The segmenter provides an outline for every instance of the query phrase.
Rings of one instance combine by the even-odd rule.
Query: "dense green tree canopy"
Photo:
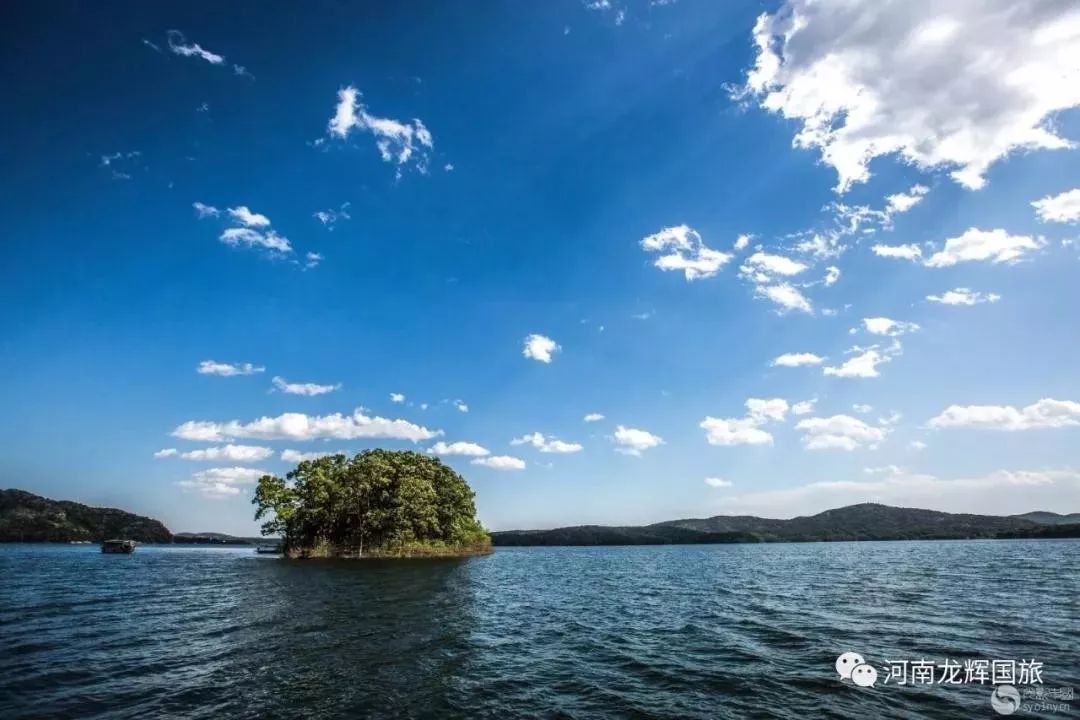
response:
[[[415,452],[374,449],[353,456],[335,455],[302,462],[284,478],[267,475],[260,479],[252,502],[256,505],[255,519],[265,521],[262,530],[265,535],[278,534],[284,538],[286,550],[294,554],[406,554],[430,550],[476,549],[489,546],[489,538],[476,518],[474,494],[463,477],[436,458]]]

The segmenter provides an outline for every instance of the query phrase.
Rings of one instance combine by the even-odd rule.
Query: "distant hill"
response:
[[[19,489],[0,490],[0,542],[63,542],[75,540],[99,541],[111,538],[131,539],[147,543],[169,543],[173,535],[161,522],[114,508],[97,508],[74,502],[51,500]]]
[[[181,532],[173,534],[173,544],[202,544],[225,545],[247,545],[274,544],[279,539],[262,537],[244,537],[212,532]]]
[[[668,521],[646,526],[579,526],[545,530],[493,532],[492,542],[498,546],[550,545],[611,545],[872,540],[1080,537],[1080,515],[1063,516],[1047,512],[1029,513],[1023,516],[994,516],[948,513],[928,510],[893,507],[874,503],[863,503],[787,520],[771,519],[752,516],[726,516]]]
[[[1065,525],[1080,524],[1080,513],[1074,513],[1066,515],[1045,511],[1038,511],[1012,516],[1013,517],[1028,520],[1045,525]]]

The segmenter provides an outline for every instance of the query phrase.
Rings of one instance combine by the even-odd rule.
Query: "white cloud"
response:
[[[323,438],[350,439],[400,439],[414,442],[431,439],[443,434],[441,430],[434,431],[401,419],[390,419],[366,416],[363,408],[358,408],[351,416],[338,413],[322,416],[312,416],[301,413],[285,413],[276,417],[262,417],[247,423],[234,420],[222,423],[210,421],[189,421],[182,424],[173,431],[172,436],[188,440],[214,442],[234,438],[305,441]]]
[[[553,360],[553,355],[561,351],[562,347],[550,338],[539,334],[530,334],[523,340],[523,356],[544,363],[549,363]]]
[[[490,468],[495,470],[508,471],[524,470],[526,466],[525,461],[511,456],[491,456],[472,459],[471,464]]]
[[[390,399],[392,403],[400,404],[405,402],[406,398],[405,394],[397,393],[390,393]]]
[[[179,457],[187,460],[200,461],[225,461],[242,463],[263,461],[273,455],[274,451],[267,447],[228,444],[223,446],[200,449],[182,453]]]
[[[199,219],[211,217],[217,217],[221,214],[218,208],[199,202],[195,202],[191,205],[195,210]]]
[[[824,285],[827,287],[831,286],[837,282],[841,276],[841,272],[839,268],[835,266],[830,266],[826,268],[826,275],[824,279]]]
[[[307,396],[317,396],[333,392],[341,388],[341,384],[328,385],[324,385],[312,383],[290,383],[281,377],[276,376],[272,379],[272,383],[276,389],[284,393]]]
[[[709,486],[715,488],[724,488],[733,486],[733,482],[717,477],[706,477],[703,482]]]
[[[747,414],[744,418],[719,418],[707,416],[699,425],[705,432],[707,442],[714,446],[755,445],[773,444],[773,436],[761,427],[772,421],[783,422],[790,406],[785,399],[778,398],[765,399],[757,398],[749,398],[745,403]]]
[[[1053,508],[1066,512],[1080,509],[1080,472],[1074,470],[999,471],[978,478],[940,479],[931,475],[893,474],[857,481],[829,481],[735,496],[725,496],[725,508],[730,512],[778,517],[804,516],[855,503],[872,502],[897,506],[953,512],[1006,515]]]
[[[312,252],[307,252],[305,256],[305,261],[303,265],[304,269],[310,269],[318,266],[324,258],[324,256],[318,253]]]
[[[931,295],[926,296],[929,301],[942,304],[951,305],[962,305],[969,306],[984,303],[993,303],[999,301],[1001,296],[993,293],[984,294],[980,292],[976,292],[969,289],[960,287],[946,292],[939,296]]]
[[[767,431],[762,429],[760,421],[752,417],[738,418],[718,418],[707,416],[699,425],[705,432],[707,442],[711,445],[717,446],[752,445],[773,444],[773,436]]]
[[[346,454],[342,452],[322,451],[317,451],[303,452],[291,449],[286,449],[281,452],[280,459],[285,462],[297,463],[305,461],[313,460],[337,454]]]
[[[952,405],[928,422],[929,427],[940,429],[953,428],[975,428],[1008,431],[1068,427],[1080,425],[1080,402],[1058,400],[1045,398],[1020,409],[1013,406],[972,405],[968,406]]]
[[[892,337],[899,336],[904,334],[918,331],[920,328],[918,324],[911,322],[899,321],[884,317],[875,317],[871,318],[864,318],[863,323],[866,330],[872,334]]]
[[[909,443],[909,448],[916,451],[921,451],[926,449],[927,445],[924,441],[914,440]]]
[[[887,437],[888,429],[872,426],[856,418],[846,415],[835,415],[827,418],[810,418],[799,421],[795,426],[796,430],[803,431],[802,443],[807,450],[839,449],[850,451],[862,448],[875,449]]]
[[[249,247],[260,247],[282,253],[291,253],[293,249],[288,239],[271,230],[265,233],[261,233],[247,228],[234,228],[226,228],[218,238],[224,244],[235,247],[241,245]]]
[[[584,447],[577,443],[570,443],[559,440],[553,437],[545,437],[542,433],[534,432],[511,440],[510,444],[514,446],[521,445],[530,445],[544,453],[550,453],[563,454],[580,452]]]
[[[178,456],[179,452],[176,448],[166,448],[158,451],[154,453],[154,458],[158,458],[158,459]]]
[[[432,135],[420,119],[415,118],[410,122],[372,115],[360,100],[361,95],[355,87],[349,86],[338,91],[338,102],[334,115],[328,123],[329,135],[342,139],[346,139],[352,130],[371,133],[374,137],[382,160],[397,164],[399,177],[401,167],[411,163],[422,173],[427,173],[429,161],[428,151],[434,147]]]
[[[734,243],[734,250],[739,251],[743,250],[747,247],[754,236],[750,234],[740,234]]]
[[[270,221],[268,217],[259,213],[252,212],[247,206],[242,205],[234,208],[228,208],[227,212],[234,221],[245,227],[260,228],[266,228],[270,226]]]
[[[665,228],[642,239],[639,244],[646,252],[663,253],[654,262],[654,266],[664,271],[683,271],[686,281],[714,277],[724,265],[732,259],[733,255],[708,248],[697,231],[684,224]]]
[[[614,449],[620,453],[639,457],[644,451],[666,443],[662,438],[648,431],[618,425],[612,440],[618,446]]]
[[[180,487],[197,492],[207,498],[218,499],[240,495],[243,491],[241,486],[253,484],[261,477],[267,474],[266,471],[252,468],[232,467],[214,468],[194,473],[190,479],[181,481],[177,483]]]
[[[167,34],[168,45],[171,51],[175,54],[187,57],[197,57],[204,60],[210,64],[219,65],[224,62],[224,57],[215,53],[206,50],[196,43],[189,43],[181,32],[174,30],[170,30]]]
[[[771,362],[771,366],[788,367],[795,367],[811,365],[818,365],[824,362],[824,358],[812,353],[786,353],[777,357]]]
[[[746,259],[740,269],[740,275],[759,283],[768,283],[776,276],[790,277],[806,271],[809,266],[804,263],[779,255],[772,254],[761,251],[757,251]]]
[[[890,245],[877,244],[872,247],[872,251],[877,255],[883,257],[909,260],[912,261],[921,261],[922,257],[922,251],[920,247],[914,244]]]
[[[1054,196],[1047,196],[1030,204],[1035,208],[1038,219],[1043,222],[1074,223],[1080,221],[1080,187]]]
[[[1079,55],[1076,8],[1069,2],[1046,2],[1017,5],[1011,0],[962,0],[944,5],[932,0],[912,0],[901,4],[858,0],[836,3],[789,0],[775,14],[761,14],[752,32],[759,53],[742,92],[758,100],[763,108],[802,123],[793,143],[798,147],[820,149],[822,161],[837,170],[839,192],[870,178],[869,163],[876,157],[893,155],[921,169],[949,169],[954,180],[968,188],[981,188],[990,165],[1018,150],[1069,148],[1074,144],[1056,135],[1050,122],[1056,112],[1080,105],[1076,59]]]
[[[1025,254],[1040,249],[1046,243],[1040,238],[1034,238],[1027,236],[1014,236],[1001,229],[986,231],[970,228],[960,236],[947,239],[943,249],[937,252],[926,261],[928,267],[949,267],[961,262],[986,261],[993,263],[1013,263],[1022,259]]]
[[[330,209],[317,211],[313,215],[323,226],[332,231],[339,222],[351,219],[351,216],[348,211],[350,203],[345,201],[337,210]]]
[[[454,400],[453,405],[459,412],[464,413],[469,413],[469,406],[461,400]]]
[[[823,370],[824,375],[847,378],[872,378],[879,377],[878,366],[891,361],[893,355],[899,352],[898,348],[891,350],[881,350],[876,346],[868,348],[853,347],[849,352],[857,353],[839,366],[826,366]]]
[[[248,375],[265,372],[265,367],[260,366],[256,366],[251,363],[239,363],[235,364],[221,363],[211,360],[205,360],[200,363],[196,370],[200,374],[216,375],[226,377]]]
[[[791,310],[797,310],[808,313],[813,313],[813,308],[809,300],[795,287],[787,283],[781,283],[774,285],[760,285],[755,289],[755,294],[771,301],[780,306],[779,312],[785,312]]]
[[[817,398],[808,400],[797,402],[792,405],[792,413],[797,416],[805,415],[812,413],[817,402]]]
[[[605,419],[605,415],[598,413],[589,413],[583,417],[584,422],[588,423],[597,422]]]
[[[908,211],[918,204],[929,191],[929,188],[920,184],[916,184],[907,192],[890,195],[886,197],[887,207],[886,213],[903,213]]]
[[[440,441],[427,450],[430,453],[440,455],[455,455],[481,457],[490,455],[490,451],[476,443],[459,441],[451,443]]]
[[[861,414],[868,414],[873,412],[873,406],[866,404],[861,404],[855,403],[852,407],[853,410]]]

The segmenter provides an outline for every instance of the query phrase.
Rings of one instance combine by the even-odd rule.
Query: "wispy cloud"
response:
[[[311,383],[301,383],[289,382],[280,376],[276,376],[271,379],[274,388],[284,393],[289,394],[308,396],[317,396],[326,394],[341,389],[341,383],[331,385]]]
[[[212,375],[227,377],[255,374],[265,372],[265,367],[261,366],[257,366],[251,363],[223,363],[212,360],[204,360],[197,366],[196,370],[199,374]]]
[[[225,422],[205,421],[187,421],[176,428],[171,435],[186,440],[216,442],[234,438],[243,438],[263,440],[287,440],[300,441],[327,438],[348,440],[357,439],[397,439],[415,442],[432,439],[443,434],[442,430],[432,430],[401,419],[390,419],[368,416],[363,408],[357,408],[352,415],[335,414],[318,416],[292,412],[273,417],[261,417],[246,423],[235,420]]]
[[[377,116],[369,112],[367,106],[360,101],[361,94],[355,87],[349,86],[339,90],[335,113],[328,122],[327,131],[332,138],[345,139],[354,131],[369,133],[374,136],[376,145],[382,159],[386,162],[395,164],[398,168],[397,173],[400,178],[402,167],[410,165],[425,175],[429,170],[429,151],[434,148],[433,136],[421,120],[415,117],[412,121],[401,121],[390,118]]]

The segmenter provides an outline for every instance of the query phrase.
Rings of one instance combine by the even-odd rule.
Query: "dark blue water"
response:
[[[380,717],[469,718],[715,718],[719,717],[992,718],[988,685],[859,688],[839,681],[832,665],[841,651],[857,651],[877,666],[886,659],[1037,659],[1046,687],[1080,687],[1080,541],[975,541],[586,548],[512,548],[489,557],[455,561],[342,562],[292,561],[256,556],[249,550],[141,546],[133,556],[105,555],[88,546],[0,545],[0,718],[336,718]]]

